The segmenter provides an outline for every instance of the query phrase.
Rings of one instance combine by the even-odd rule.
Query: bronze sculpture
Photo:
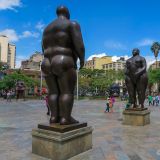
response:
[[[66,125],[71,124],[78,123],[78,121],[74,119],[71,115],[74,99],[74,90],[76,82],[76,71],[77,65],[76,67],[77,58],[81,59],[80,60],[80,68],[82,68],[84,64],[84,58],[85,50],[79,24],[76,22],[70,21],[70,14],[68,9],[64,6],[59,6],[56,11],[58,18],[49,24],[45,29],[43,33],[42,44],[42,50],[44,55],[44,59],[42,63],[42,70],[48,87],[49,93],[49,102],[51,113],[50,123],[59,123],[62,125]]]
[[[20,99],[18,98],[23,98],[25,101],[25,85],[23,81],[19,80],[16,82],[16,100]]]
[[[125,80],[129,96],[130,101],[133,108],[137,108],[138,107],[137,102],[136,94],[138,93],[138,98],[139,104],[142,109],[144,108],[145,94],[148,82],[148,78],[146,70],[147,67],[145,58],[140,56],[140,50],[136,48],[135,50],[134,48],[132,52],[133,56],[126,61],[126,68],[125,73],[126,77]]]

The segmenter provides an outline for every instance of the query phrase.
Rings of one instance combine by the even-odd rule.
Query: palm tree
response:
[[[157,59],[160,48],[160,43],[158,42],[154,42],[151,47],[151,51],[153,52],[156,59],[156,69],[157,67]]]

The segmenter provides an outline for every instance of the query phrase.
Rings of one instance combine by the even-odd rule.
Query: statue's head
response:
[[[58,17],[59,16],[63,16],[67,18],[68,19],[70,19],[70,14],[68,8],[62,5],[63,6],[59,6],[56,11]]]
[[[140,50],[138,48],[134,48],[132,52],[132,55],[135,56],[140,54]]]

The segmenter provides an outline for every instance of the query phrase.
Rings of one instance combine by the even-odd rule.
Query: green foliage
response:
[[[14,73],[7,75],[3,78],[4,79],[0,81],[0,89],[8,89],[15,88],[16,82],[19,80],[25,81],[24,82],[27,87],[30,87],[35,85],[39,82],[37,82],[31,78],[26,76],[26,75],[23,74],[19,72],[14,72]]]
[[[148,70],[149,84],[160,83],[160,69],[158,69],[150,70],[152,69]]]
[[[79,87],[80,89],[84,89],[88,91],[95,91],[95,89],[99,90],[100,91],[106,91],[115,81],[116,80],[123,80],[124,78],[124,72],[120,70],[120,71],[109,70],[109,71],[94,69],[95,70],[87,69],[84,68],[79,71]]]

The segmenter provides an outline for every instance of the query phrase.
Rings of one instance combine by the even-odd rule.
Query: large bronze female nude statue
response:
[[[77,58],[81,59],[80,60],[80,68],[82,68],[84,64],[84,56],[85,50],[79,24],[76,22],[70,21],[70,16],[69,11],[65,6],[61,6],[57,8],[57,14],[58,18],[49,24],[45,29],[43,34],[42,43],[42,48],[44,56],[44,59],[42,63],[42,68],[49,91],[49,105],[51,110],[51,114],[50,123],[59,123],[62,125],[66,125],[76,123],[78,123],[78,121],[74,119],[71,115],[73,105],[74,95],[74,90],[76,82],[76,66]]]
[[[126,77],[125,80],[127,88],[129,95],[130,101],[132,105],[133,108],[137,108],[137,100],[136,95],[138,92],[138,98],[139,104],[141,108],[144,108],[145,94],[148,82],[148,79],[146,69],[147,67],[145,58],[144,58],[139,55],[140,53],[139,49],[133,49],[132,53],[133,55],[133,57],[132,57],[126,61],[126,68],[125,73]]]

